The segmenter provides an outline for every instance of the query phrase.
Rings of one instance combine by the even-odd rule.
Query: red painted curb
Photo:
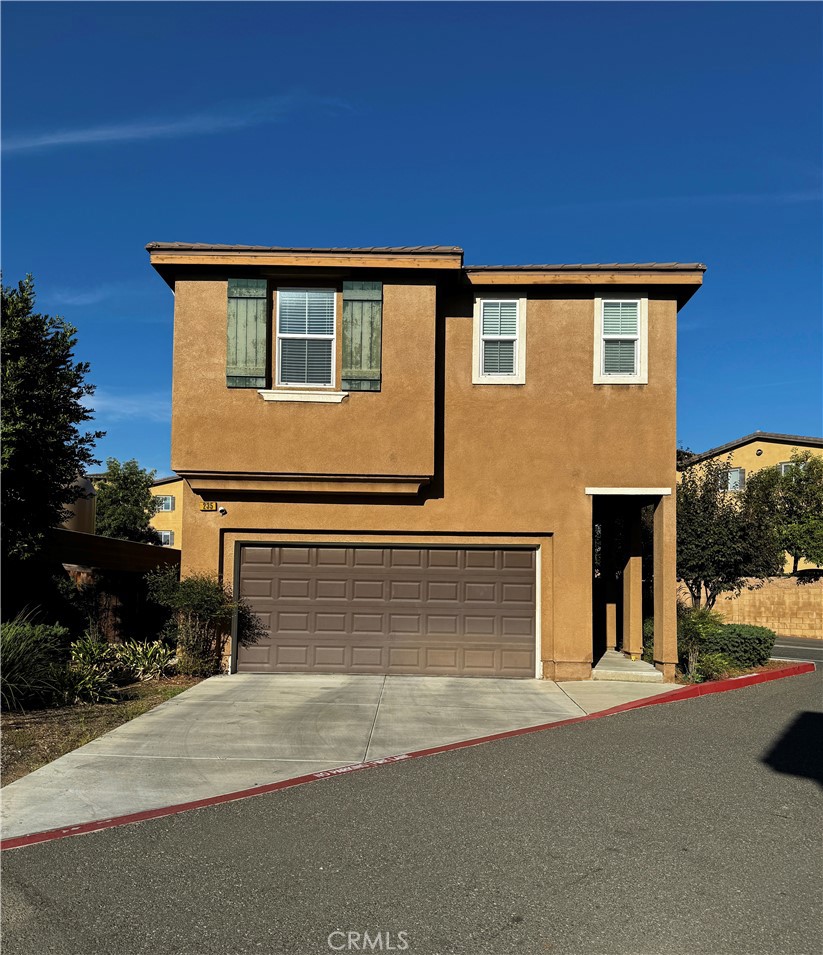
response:
[[[159,808],[7,839],[0,842],[0,851],[19,848],[76,835],[81,835],[167,816],[202,808],[275,792],[304,784],[411,759],[420,758],[579,723],[643,707],[683,700],[745,687],[815,671],[815,664],[808,662],[768,671],[708,683],[687,686],[651,697],[637,700],[594,713],[559,721],[536,725],[411,752],[304,775],[225,794]]]

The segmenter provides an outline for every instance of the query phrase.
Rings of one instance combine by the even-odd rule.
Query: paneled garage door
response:
[[[524,549],[296,546],[243,545],[240,562],[240,593],[259,615],[269,635],[257,645],[239,649],[237,665],[240,672],[331,672],[518,677],[535,676],[535,550]]]

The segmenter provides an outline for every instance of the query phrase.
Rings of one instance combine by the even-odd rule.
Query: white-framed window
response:
[[[720,489],[726,491],[741,491],[745,489],[745,469],[741,468],[727,468],[720,476]]]
[[[174,532],[171,530],[160,530],[159,532],[161,539],[161,544],[164,546],[174,546]]]
[[[172,512],[175,508],[175,499],[173,495],[156,495],[155,498],[157,502],[157,512]]]
[[[802,470],[805,466],[805,461],[789,461],[779,463],[780,474],[784,475],[796,467]]]
[[[473,384],[525,384],[526,347],[526,298],[493,298],[476,298],[474,310],[473,359]]]
[[[594,384],[648,384],[648,298],[596,298],[594,324]]]
[[[282,288],[277,292],[277,385],[288,386],[334,387],[336,332],[336,294],[334,289],[314,289]]]

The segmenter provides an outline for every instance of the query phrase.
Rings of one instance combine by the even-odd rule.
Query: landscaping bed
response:
[[[200,677],[176,676],[168,678],[138,683],[116,689],[114,703],[87,704],[39,709],[24,713],[6,712],[0,718],[0,777],[4,786],[159,705],[200,682]]]

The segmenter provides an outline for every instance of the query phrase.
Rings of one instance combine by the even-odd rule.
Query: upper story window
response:
[[[779,464],[780,474],[785,475],[793,469],[798,468],[802,470],[805,466],[806,461],[794,461],[782,462]]]
[[[648,299],[601,299],[597,298],[595,305],[594,384],[644,384],[648,382]]]
[[[171,495],[156,495],[155,498],[157,502],[157,512],[170,512],[175,510],[175,498]]]
[[[729,468],[720,474],[720,489],[726,491],[741,491],[745,489],[745,469],[741,468]]]
[[[525,380],[526,299],[481,298],[476,300],[474,314],[473,369],[473,384],[524,384]]]
[[[174,532],[170,530],[161,530],[159,532],[161,540],[161,544],[164,546],[174,546]]]
[[[328,387],[334,385],[335,325],[335,291],[331,289],[279,289],[277,295],[277,385],[290,385]]]

